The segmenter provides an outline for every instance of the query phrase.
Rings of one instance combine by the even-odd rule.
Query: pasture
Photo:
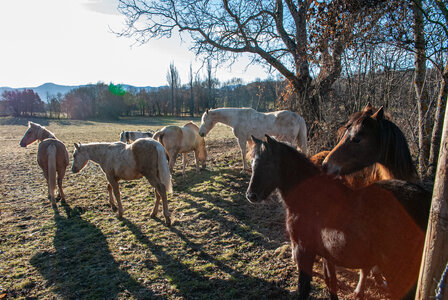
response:
[[[239,148],[230,128],[219,123],[206,137],[208,155],[207,169],[198,174],[194,167],[194,159],[191,152],[185,178],[181,173],[181,161],[177,160],[173,182],[174,193],[167,196],[174,225],[166,227],[161,211],[156,219],[149,218],[155,199],[154,192],[145,179],[119,182],[124,210],[123,218],[119,220],[109,207],[106,178],[98,166],[90,162],[79,174],[74,174],[68,169],[63,183],[67,204],[58,203],[58,213],[54,212],[48,199],[46,182],[36,161],[37,143],[21,149],[19,142],[27,128],[27,119],[0,118],[0,287],[0,298],[48,298],[205,299],[230,299],[253,298],[288,299],[296,297],[298,273],[292,259],[284,222],[284,209],[275,197],[268,203],[260,205],[251,204],[244,197],[251,175],[241,173],[242,165]],[[156,130],[168,125],[182,125],[191,119],[160,118],[123,119],[118,122],[107,122],[56,120],[32,120],[50,129],[68,148],[71,163],[74,143],[118,141],[121,130]],[[340,299],[349,299],[357,283],[358,275],[356,271],[338,270]],[[316,263],[311,295],[317,300],[327,297],[320,264]],[[369,277],[367,295],[373,299],[385,299],[373,285],[373,280]],[[195,119],[195,124],[200,125],[200,119]]]

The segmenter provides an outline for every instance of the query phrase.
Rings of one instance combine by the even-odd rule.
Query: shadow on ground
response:
[[[45,278],[47,286],[53,286],[54,292],[66,299],[77,299],[81,298],[98,299],[108,299],[132,296],[139,299],[146,298],[157,298],[152,291],[143,286],[126,272],[120,269],[118,264],[111,255],[105,236],[96,226],[84,220],[80,216],[82,212],[80,208],[71,208],[68,204],[62,203],[66,213],[66,218],[56,212],[54,218],[57,228],[53,241],[55,252],[39,252],[31,258],[30,262]]]
[[[256,277],[252,277],[232,268],[204,251],[201,245],[192,241],[180,231],[174,227],[169,228],[174,233],[184,242],[182,246],[188,252],[194,252],[196,256],[210,264],[216,266],[216,273],[225,273],[228,277],[227,279],[209,278],[200,272],[192,271],[188,265],[186,265],[171,255],[164,248],[164,246],[150,240],[141,230],[136,224],[123,217],[122,222],[134,235],[138,241],[148,247],[157,259],[157,263],[162,267],[166,277],[170,278],[171,282],[177,289],[181,296],[187,299],[200,295],[205,299],[213,299],[228,298],[232,299],[251,298],[287,298],[290,292],[272,283]],[[151,269],[155,267],[153,261],[149,260],[145,262],[148,268]]]

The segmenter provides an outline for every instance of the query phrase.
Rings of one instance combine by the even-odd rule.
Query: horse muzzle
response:
[[[336,175],[334,176],[340,175],[341,169],[340,167],[334,164],[329,163],[324,161],[322,165],[323,171],[326,173],[330,175]]]
[[[74,167],[71,168],[71,169],[73,173],[77,173],[80,171]]]
[[[205,134],[201,132],[198,134],[202,137],[205,137]]]
[[[256,193],[253,192],[248,190],[246,193],[246,197],[248,201],[252,203],[256,203],[260,202],[260,200]]]

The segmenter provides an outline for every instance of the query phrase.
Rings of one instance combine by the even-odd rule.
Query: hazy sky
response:
[[[140,86],[158,86],[166,84],[166,75],[170,62],[174,62],[179,72],[183,84],[187,82],[190,63],[193,63],[193,71],[197,71],[201,64],[188,49],[188,45],[181,43],[179,38],[156,40],[144,45],[134,45],[133,39],[117,38],[110,29],[117,31],[123,28],[124,18],[115,10],[119,0],[0,0],[0,86],[19,87],[33,87],[49,82],[65,85],[74,85],[99,82],[125,83]],[[246,68],[248,60],[243,59],[233,66],[231,70],[224,68],[217,70],[216,77],[222,81],[237,77],[249,82],[258,77],[262,79],[267,78],[267,73],[259,67]],[[202,69],[201,74],[206,73]]]

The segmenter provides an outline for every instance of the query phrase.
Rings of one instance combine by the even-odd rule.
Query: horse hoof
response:
[[[155,218],[157,214],[158,213],[154,213],[154,212],[150,214],[150,218]]]
[[[172,225],[171,219],[168,217],[166,217],[165,220],[166,220],[166,224],[168,227]]]
[[[113,212],[117,212],[117,207],[115,206],[111,206],[111,207],[113,211]]]

